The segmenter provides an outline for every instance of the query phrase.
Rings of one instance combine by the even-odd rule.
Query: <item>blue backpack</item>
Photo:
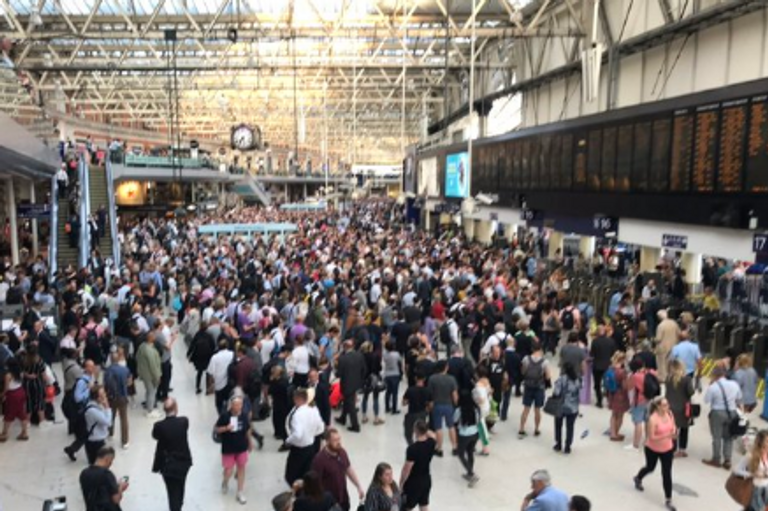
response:
[[[603,384],[605,388],[608,393],[614,393],[618,391],[619,387],[614,367],[610,367],[606,372],[603,377]]]

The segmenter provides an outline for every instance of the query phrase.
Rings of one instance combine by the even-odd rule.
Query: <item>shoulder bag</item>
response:
[[[546,401],[543,409],[544,413],[545,413],[554,417],[562,417],[563,413],[564,396],[565,390],[561,388],[561,393],[553,393]]]
[[[741,414],[740,410],[731,411],[728,405],[728,400],[721,382],[717,382],[717,384],[720,389],[724,402],[726,408],[726,412],[729,418],[729,430],[728,432],[732,438],[743,436],[747,431],[749,427],[749,422],[747,418]]]

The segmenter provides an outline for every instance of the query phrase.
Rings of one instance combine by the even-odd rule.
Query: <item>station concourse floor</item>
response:
[[[622,444],[612,443],[602,434],[607,427],[610,412],[591,406],[582,407],[583,417],[577,420],[573,453],[568,456],[553,452],[553,418],[544,415],[541,437],[532,437],[532,416],[529,420],[527,439],[519,440],[516,433],[521,407],[520,399],[512,402],[509,422],[497,423],[489,457],[476,457],[476,472],[481,479],[474,489],[467,488],[458,459],[449,455],[449,442],[445,438],[446,456],[432,461],[433,484],[430,511],[498,510],[517,511],[523,498],[530,490],[529,477],[534,470],[544,468],[550,471],[554,485],[570,494],[583,494],[591,500],[595,511],[648,511],[665,508],[659,468],[645,479],[645,493],[639,493],[633,488],[632,478],[643,464],[643,454],[624,450]],[[184,509],[188,511],[220,511],[244,509],[255,511],[271,511],[271,497],[287,489],[283,479],[286,454],[277,452],[278,442],[272,438],[271,420],[255,423],[266,439],[263,451],[253,451],[248,465],[245,495],[249,503],[243,507],[235,501],[234,480],[227,495],[220,494],[221,470],[219,447],[210,437],[215,418],[213,396],[194,395],[194,368],[185,361],[183,342],[174,346],[173,393],[179,403],[180,414],[190,417],[190,442],[194,463],[188,477]],[[78,479],[79,472],[86,466],[84,449],[79,453],[77,463],[70,462],[61,449],[71,441],[64,423],[41,430],[31,426],[30,442],[15,441],[19,427],[16,423],[10,441],[0,445],[0,511],[39,511],[45,498],[66,495],[70,511],[84,510]],[[734,511],[739,507],[731,501],[724,489],[727,471],[704,466],[700,461],[710,455],[710,439],[706,419],[700,419],[692,429],[688,459],[675,459],[673,467],[674,502],[679,511]],[[117,477],[130,476],[130,485],[121,504],[124,511],[163,511],[168,509],[164,485],[160,476],[151,472],[155,444],[151,437],[151,421],[137,408],[129,411],[131,441],[129,451],[121,450],[117,436],[112,444],[118,452],[112,469]],[[398,479],[405,451],[401,416],[385,415],[386,425],[364,424],[362,433],[354,434],[342,429],[342,441],[366,490],[377,462],[386,461],[392,465]],[[760,428],[765,424],[755,411],[751,424]],[[354,511],[357,501],[356,492],[350,482],[349,489]],[[631,435],[628,415],[623,426],[623,434]],[[139,396],[144,391],[139,383]]]

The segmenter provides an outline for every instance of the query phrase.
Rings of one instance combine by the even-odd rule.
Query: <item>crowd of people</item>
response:
[[[28,268],[2,267],[8,295],[19,295],[27,309],[0,338],[4,422],[0,442],[10,440],[16,421],[22,425],[17,440],[24,441],[57,419],[56,394],[63,393],[60,409],[75,440],[63,452],[74,462],[83,446],[89,466],[80,477],[87,510],[116,509],[131,483],[108,470],[116,454],[110,443],[130,449],[130,405],[140,403],[148,417],[157,420],[152,433],[158,444],[153,467],[165,480],[170,510],[181,510],[192,457],[187,440],[189,425],[172,396],[173,350],[183,350],[196,371],[195,392],[209,394],[219,415],[211,434],[221,447],[223,495],[236,480],[235,500],[245,505],[248,453],[264,447],[264,429],[270,424],[286,455],[284,478],[288,491],[273,500],[276,511],[352,509],[347,487],[351,482],[365,511],[428,510],[433,482],[429,470],[433,457],[456,456],[469,489],[481,481],[474,458],[492,455],[491,435],[510,419],[511,402],[521,397],[518,438],[540,437],[545,416],[554,422],[553,450],[568,456],[574,451],[575,424],[584,405],[607,406],[606,433],[610,441],[625,442],[624,416],[629,414],[632,424],[625,449],[644,450],[646,463],[633,480],[641,492],[645,479],[660,463],[666,507],[672,511],[673,460],[686,457],[689,431],[700,407],[693,398],[701,384],[702,356],[692,334],[693,317],[670,318],[658,309],[651,329],[632,304],[650,301],[654,294],[629,283],[606,319],[572,301],[559,269],[547,271],[532,240],[501,248],[483,247],[450,230],[430,234],[403,223],[401,207],[391,201],[366,201],[345,210],[311,214],[258,208],[240,208],[193,218],[124,221],[119,234],[124,263],[119,268],[94,257],[85,268],[61,270],[50,287],[43,260]],[[733,470],[754,480],[751,509],[764,509],[768,495],[768,459],[760,453],[732,466],[733,417],[755,406],[758,377],[747,355],[718,363],[702,399],[708,406],[712,454],[706,465]],[[381,461],[366,488],[342,443],[341,430],[351,435],[402,416],[405,462],[398,477],[389,461]],[[589,499],[557,490],[545,469],[531,475],[531,493],[522,498],[522,509],[533,511],[589,511]],[[236,222],[295,222],[298,232],[283,238],[206,237],[197,233],[201,224]],[[40,307],[51,298],[58,307],[57,336],[45,325]],[[765,433],[759,433],[754,448],[766,451]],[[119,440],[111,440],[119,418]]]

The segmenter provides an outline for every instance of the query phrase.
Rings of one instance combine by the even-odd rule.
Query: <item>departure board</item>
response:
[[[692,113],[686,109],[675,112],[673,123],[673,135],[670,168],[670,190],[676,192],[685,192],[690,190],[690,178],[691,166],[693,158],[693,146],[694,118]]]
[[[512,150],[513,158],[513,181],[515,190],[520,190],[522,185],[522,162],[521,141],[515,141],[511,143],[513,148]]]
[[[530,152],[529,156],[530,176],[530,189],[540,189],[539,161],[540,149],[540,137],[533,137],[530,141]]]
[[[573,182],[573,170],[574,172],[573,161],[574,137],[570,134],[565,134],[562,136],[561,153],[560,184],[562,189],[571,189]]]
[[[561,135],[554,135],[552,138],[550,153],[550,187],[557,190],[561,188],[561,177],[562,157],[561,155],[562,139]]]
[[[574,172],[573,179],[573,188],[579,190],[585,189],[587,184],[587,155],[588,151],[586,134],[580,133],[576,135],[575,142]]]
[[[651,163],[649,177],[649,191],[660,192],[666,192],[669,187],[669,155],[671,143],[671,135],[672,123],[670,119],[660,119],[653,122],[652,129],[652,138]]]
[[[531,143],[530,138],[522,141],[521,170],[521,189],[530,189],[530,161]]]
[[[650,160],[651,138],[651,122],[641,122],[635,125],[634,141],[633,162],[631,174],[631,184],[632,190],[639,191],[648,191],[648,180]]]
[[[715,178],[718,135],[718,105],[708,105],[697,109],[696,118],[696,132],[694,142],[694,154],[692,179],[694,192],[712,192],[715,188]]]
[[[616,188],[615,172],[616,162],[616,151],[617,135],[618,129],[614,127],[603,129],[602,142],[601,175],[601,189],[613,192]]]
[[[749,137],[747,159],[745,167],[745,189],[750,192],[768,192],[768,96],[761,96],[752,99],[750,110]]]
[[[747,99],[722,104],[719,156],[717,184],[718,192],[742,192],[742,170],[744,162],[744,156],[745,140],[747,132]]]
[[[630,190],[630,174],[632,166],[633,144],[633,125],[621,126],[618,130],[618,136],[616,154],[616,191],[626,192]]]
[[[601,143],[602,141],[601,130],[594,130],[589,133],[587,152],[588,157],[587,164],[587,184],[589,190],[600,191],[600,176],[601,166],[600,166],[602,147]]]
[[[552,136],[548,135],[544,135],[541,140],[539,161],[540,187],[543,189],[547,189],[551,187],[551,168],[550,164],[551,156],[551,150]]]

